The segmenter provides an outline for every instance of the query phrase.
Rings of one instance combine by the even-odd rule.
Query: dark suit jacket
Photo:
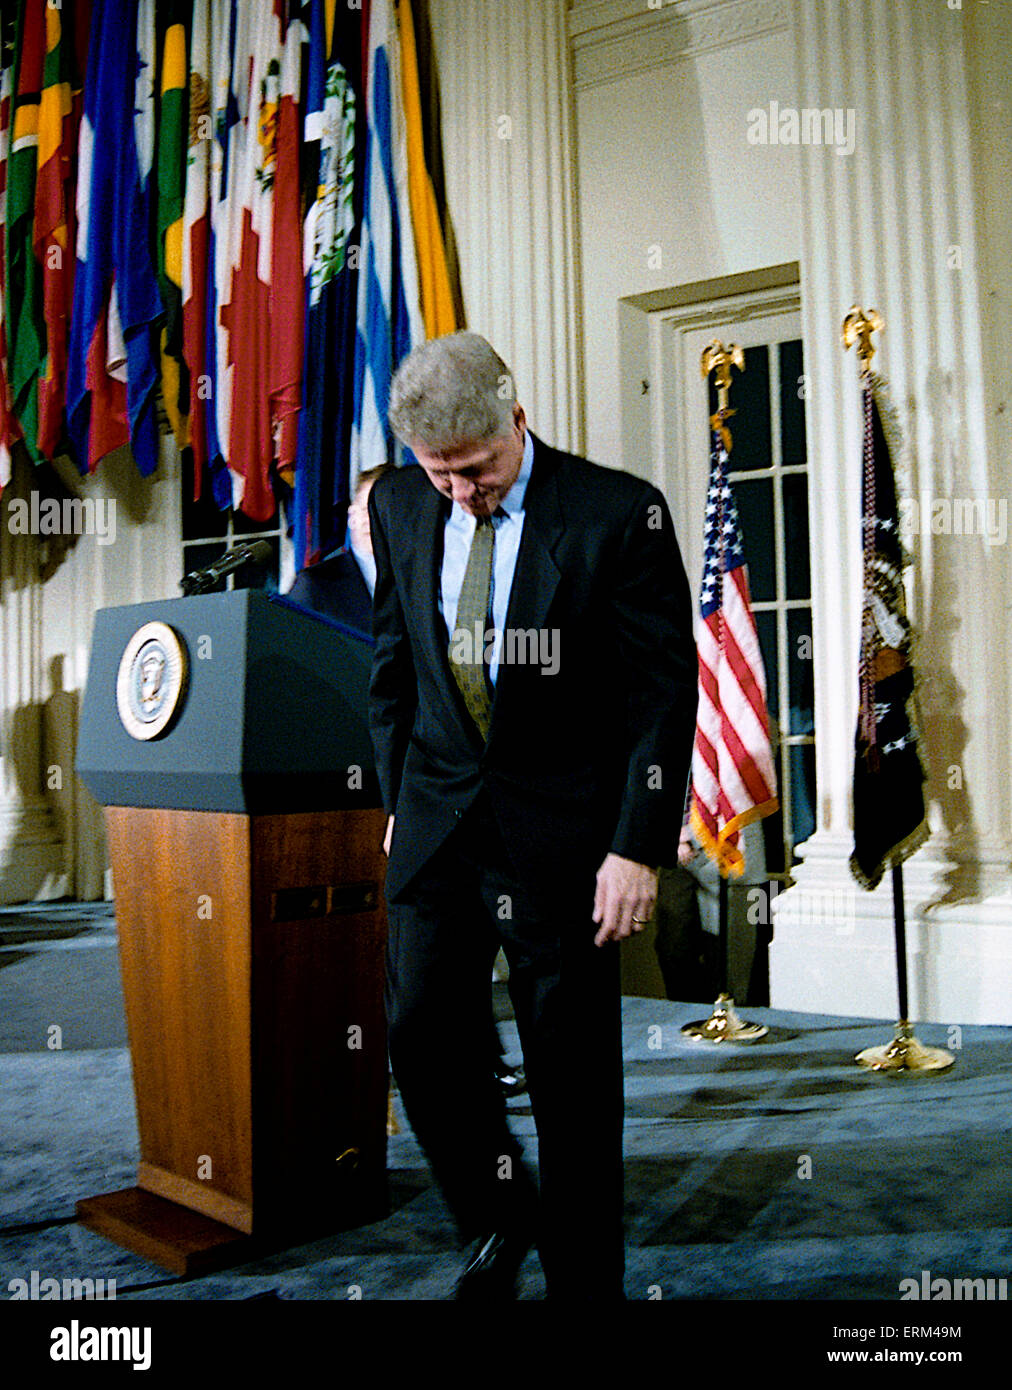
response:
[[[314,612],[335,619],[367,635],[372,633],[372,597],[354,555],[350,551],[342,550],[313,565],[302,570],[285,597]]]
[[[609,850],[650,866],[675,863],[695,726],[697,670],[688,587],[668,509],[660,491],[640,479],[549,448],[535,438],[533,467],[525,498],[525,523],[507,612],[507,628],[556,629],[560,670],[552,676],[536,665],[500,664],[487,746],[470,720],[449,667],[447,632],[437,605],[445,520],[450,506],[415,465],[378,479],[369,497],[372,540],[378,571],[374,610],[375,651],[370,696],[370,720],[384,805],[397,816],[386,881],[387,898],[394,902],[450,832],[483,785],[515,864],[535,888],[592,876]]]

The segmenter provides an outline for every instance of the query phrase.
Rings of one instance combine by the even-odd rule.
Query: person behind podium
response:
[[[369,500],[376,579],[370,719],[387,825],[388,974],[386,995],[391,1062],[409,1120],[470,1252],[454,1291],[459,1299],[498,1301],[515,1297],[515,1276],[531,1244],[537,1243],[549,1298],[624,1298],[622,1054],[618,943],[651,920],[659,865],[676,852],[695,724],[696,662],[688,588],[666,502],[650,483],[552,449],[530,433],[508,369],[484,338],[465,332],[429,341],[404,360],[391,387],[389,424],[419,461],[377,481]],[[509,981],[538,1135],[539,1191],[529,1177],[485,1057],[490,964],[501,942],[509,964]]]
[[[316,564],[303,569],[286,595],[290,600],[312,611],[337,620],[367,636],[372,634],[372,598],[376,573],[369,531],[368,499],[371,488],[378,478],[393,470],[393,465],[384,462],[359,474],[352,501],[347,511],[347,543]]]

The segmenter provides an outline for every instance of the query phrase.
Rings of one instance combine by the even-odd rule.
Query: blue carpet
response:
[[[1010,1278],[1012,1267],[1012,1028],[964,1027],[950,1073],[923,1077],[879,1077],[854,1066],[854,1053],[890,1036],[883,1023],[750,1009],[742,1012],[772,1029],[768,1038],[748,1048],[710,1047],[683,1039],[679,1026],[702,1013],[699,1005],[627,997],[623,1008],[626,1091],[627,1294],[631,1300],[898,1300],[903,1278]],[[182,1281],[76,1225],[75,1200],[134,1182],[138,1143],[111,908],[50,904],[0,912],[0,1288],[37,1270],[43,1278],[115,1278],[117,1299],[242,1300],[273,1291],[282,1300],[445,1300],[460,1266],[452,1223],[401,1113],[402,1132],[389,1140],[389,1214],[379,1221],[211,1276]],[[533,1165],[537,1142],[526,1096],[510,1101],[512,1123]],[[541,1268],[532,1253],[521,1271],[520,1300],[543,1299]],[[921,1042],[953,1047],[947,1028],[923,1024]],[[509,1057],[519,1058],[515,1026],[508,1016],[500,1024]],[[62,1028],[62,1050],[46,1047],[53,1024]]]

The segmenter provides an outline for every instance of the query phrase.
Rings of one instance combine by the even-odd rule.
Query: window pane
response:
[[[783,500],[785,539],[786,597],[790,599],[810,599],[811,593],[808,511],[807,475],[789,475],[783,478]]]
[[[793,844],[800,844],[815,832],[815,748],[813,744],[789,748],[791,775]]]
[[[233,572],[233,589],[265,589],[271,592],[277,592],[280,567],[280,543],[278,537],[266,537],[265,542],[271,548],[271,559],[266,563],[255,564],[251,563],[245,564]]]
[[[749,470],[771,467],[771,424],[768,346],[745,348],[745,370],[743,374],[736,366],[731,369],[732,381],[729,397],[730,407],[736,412],[727,423],[733,441],[729,466],[734,470]],[[717,411],[717,396],[713,373],[709,380],[710,414]]]
[[[779,715],[778,655],[777,636],[777,614],[771,611],[762,611],[755,614],[758,636],[764,664],[767,688],[767,708],[772,720],[776,720]]]
[[[225,547],[224,542],[215,542],[204,545],[187,545],[183,547],[183,562],[184,574],[188,574],[196,570],[205,569],[217,560],[223,554]],[[224,592],[227,586],[227,578],[223,577],[205,592]]]
[[[763,819],[761,823],[763,827],[766,864],[766,872],[770,874],[785,873],[785,853],[782,809],[777,812]],[[780,778],[779,762],[778,764],[778,786]]]
[[[233,532],[237,535],[259,534],[268,531],[277,531],[279,527],[279,520],[277,515],[265,522],[257,522],[238,510],[233,513]]]
[[[184,540],[218,537],[225,539],[230,511],[222,511],[215,505],[206,471],[202,480],[202,494],[199,501],[193,501],[193,452],[187,448],[183,456],[185,461],[182,470],[182,534]]]
[[[751,480],[739,480],[732,485],[737,503],[745,556],[748,563],[750,594],[753,601],[776,600],[774,547],[773,481],[769,478]]]
[[[280,568],[280,540],[276,537],[266,537],[266,541],[272,553],[266,563],[247,563],[232,572],[232,587],[236,589],[258,588],[277,593]],[[184,574],[206,568],[221,558],[232,546],[226,541],[204,544],[188,544],[183,547],[183,558]],[[228,586],[228,576],[224,576],[205,592],[224,592]]]
[[[788,672],[790,699],[790,724],[789,733],[795,735],[814,733],[814,685],[810,610],[790,610],[787,615],[788,635]]]
[[[779,344],[781,427],[781,458],[785,465],[804,464],[807,460],[807,447],[805,421],[805,401],[800,398],[801,380],[804,371],[801,339]]]

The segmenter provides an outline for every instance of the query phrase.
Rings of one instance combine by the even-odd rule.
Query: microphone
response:
[[[264,540],[256,540],[233,547],[208,567],[190,572],[179,583],[185,597],[208,591],[223,577],[247,563],[262,564],[273,558],[270,545]]]

